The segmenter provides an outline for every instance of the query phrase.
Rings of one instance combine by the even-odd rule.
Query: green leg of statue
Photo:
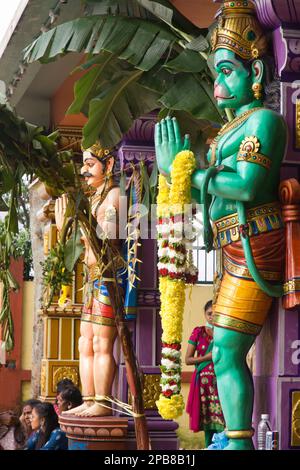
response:
[[[243,430],[251,430],[252,426],[252,417],[254,390],[252,377],[246,362],[246,356],[255,339],[255,336],[244,334],[218,327],[214,327],[214,340],[213,359],[217,381],[219,395],[227,429],[232,431]],[[229,443],[225,450],[254,450],[252,439],[229,439]]]

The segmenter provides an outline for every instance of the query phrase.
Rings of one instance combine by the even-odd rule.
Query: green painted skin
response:
[[[287,137],[287,129],[283,118],[275,112],[263,108],[263,102],[254,98],[252,87],[254,83],[264,83],[265,68],[263,62],[259,60],[253,62],[250,73],[231,51],[224,49],[218,49],[215,54],[215,69],[217,73],[215,95],[223,98],[217,98],[219,108],[232,108],[237,116],[253,108],[262,108],[255,112],[239,127],[223,135],[218,142],[216,165],[224,164],[224,169],[210,180],[208,191],[212,198],[210,209],[210,218],[214,220],[236,212],[236,201],[243,201],[247,208],[278,200],[279,175],[281,163],[285,152]],[[256,337],[215,326],[214,331],[214,341],[213,360],[218,383],[218,389],[227,429],[232,430],[251,430],[254,392],[252,377],[246,363],[246,356]],[[167,118],[156,125],[155,140],[157,161],[160,172],[169,178],[172,162],[178,152],[190,148],[189,136],[185,136],[183,141],[176,119]],[[259,152],[273,160],[270,170],[252,163],[236,161],[238,151],[243,140],[249,136],[256,136],[261,144]],[[245,450],[254,449],[252,439],[230,439],[226,450]],[[192,176],[192,195],[200,202],[200,192],[205,170],[196,170]],[[206,157],[211,159],[211,150]]]

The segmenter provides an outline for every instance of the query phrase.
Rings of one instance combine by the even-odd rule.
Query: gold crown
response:
[[[94,156],[99,159],[104,159],[110,154],[110,150],[102,147],[100,142],[98,141],[90,147],[86,149],[83,148],[81,144],[81,150],[84,152],[89,152]]]
[[[268,48],[267,41],[262,28],[257,18],[255,6],[251,1],[245,0],[238,1],[224,1],[223,5],[218,17],[218,24],[212,36],[212,51],[222,48],[229,49],[242,58],[248,60],[255,59],[262,56],[266,53]]]

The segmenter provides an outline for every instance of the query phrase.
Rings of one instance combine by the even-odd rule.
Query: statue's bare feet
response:
[[[103,406],[101,406],[101,402],[97,403],[96,401],[92,406],[85,410],[80,413],[80,416],[101,416],[111,416],[112,414],[112,410],[107,408]],[[103,402],[106,406],[110,403],[107,402]]]
[[[62,415],[77,415],[77,416],[81,415],[82,412],[93,406],[94,402],[95,401],[88,400],[90,401],[84,401],[83,404],[79,406],[69,410],[62,413]]]

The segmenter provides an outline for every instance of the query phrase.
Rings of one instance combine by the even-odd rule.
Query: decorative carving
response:
[[[50,308],[44,309],[40,309],[39,312],[40,315],[52,317],[54,316],[57,317],[61,317],[65,318],[70,317],[80,317],[82,313],[82,306],[76,306],[66,307],[63,311],[59,306],[58,308],[58,304],[51,304]]]
[[[46,203],[43,207],[43,212],[44,216],[46,219],[50,219],[51,221],[55,221],[55,200],[51,199],[46,202]]]
[[[160,295],[158,289],[144,289],[146,290],[139,289],[138,292],[138,307],[146,306],[149,307],[158,307],[160,304]]]
[[[291,446],[300,446],[300,391],[294,391],[292,394],[292,417],[291,424],[292,422],[291,437]]]
[[[41,386],[41,395],[45,395],[46,393],[46,364],[44,363],[42,363],[41,370],[40,382]]]
[[[281,23],[288,24],[297,24],[299,21],[299,17],[297,13],[300,9],[300,0],[284,0],[286,1],[278,0],[254,0],[258,17],[261,23],[265,26],[272,29],[278,27]]]
[[[73,152],[82,154],[81,153],[82,128],[80,127],[68,127],[62,126],[57,129],[59,131],[60,135],[58,142],[59,150],[73,150]]]
[[[156,114],[151,115],[141,117],[135,121],[131,129],[127,133],[124,138],[125,141],[136,142],[144,142],[142,143],[148,142],[152,144],[154,139],[154,130]]]
[[[295,136],[295,140],[296,148],[300,150],[300,99],[297,99],[295,109],[296,107],[296,123]]]
[[[153,162],[155,161],[155,150],[153,146],[141,146],[137,148],[137,146],[133,146],[124,144],[120,148],[118,152],[118,156],[120,161],[120,166],[121,170],[126,171],[126,173],[130,173],[133,165],[138,165],[142,160],[148,168],[153,166]]]
[[[143,393],[144,405],[145,409],[157,409],[156,404],[156,402],[159,398],[161,389],[160,388],[160,375],[158,374],[145,374],[144,377],[144,386]]]
[[[79,384],[79,374],[78,367],[74,366],[70,367],[71,366],[61,366],[59,367],[53,367],[52,387],[54,391],[55,390],[56,390],[57,383],[61,380],[65,378],[70,378],[77,387]]]
[[[61,415],[59,421],[62,431],[66,432],[68,439],[96,441],[109,440],[115,441],[122,440],[127,436],[128,419],[126,418],[113,417],[109,418],[92,418],[78,417],[74,415],[65,416]]]

